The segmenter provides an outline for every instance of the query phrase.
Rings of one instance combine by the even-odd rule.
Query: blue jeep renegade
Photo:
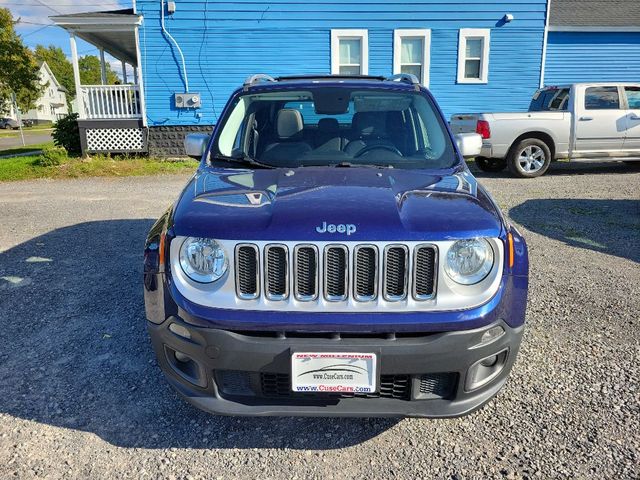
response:
[[[409,74],[392,77],[272,77],[256,74],[232,95],[211,136],[190,134],[185,141],[186,152],[202,162],[174,205],[154,225],[146,242],[144,272],[145,301],[149,332],[159,364],[173,387],[193,405],[216,414],[248,415],[411,416],[443,417],[467,414],[487,402],[503,387],[516,358],[523,332],[528,282],[527,244],[467,168],[463,157],[477,154],[482,143],[476,134],[452,135],[432,95]]]

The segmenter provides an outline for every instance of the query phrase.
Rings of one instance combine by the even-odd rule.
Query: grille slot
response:
[[[283,300],[287,299],[289,294],[288,279],[288,250],[286,246],[282,245],[267,245],[265,248],[265,293],[268,299],[273,300]]]
[[[408,250],[405,246],[399,245],[385,247],[385,254],[384,269],[385,273],[383,294],[385,299],[389,301],[399,301],[404,299],[407,293],[408,275]]]
[[[253,245],[242,244],[237,246],[235,259],[236,263],[236,284],[237,294],[240,298],[247,299],[257,298],[259,294],[259,254],[257,246]]]
[[[291,382],[289,374],[277,373],[260,373],[260,380],[262,391],[262,395],[266,397],[299,397],[303,396],[311,398],[315,396],[323,396],[343,398],[391,398],[405,400],[411,400],[411,376],[402,374],[396,375],[381,375],[380,380],[380,387],[378,392],[367,394],[321,393],[315,393],[311,395],[303,393],[296,393],[291,390]]]
[[[348,289],[347,285],[348,279],[348,249],[344,246],[329,246],[325,248],[324,266],[325,288],[325,298],[329,301],[341,301],[346,300]]]
[[[429,374],[424,374],[420,377],[419,390],[420,397],[424,399],[449,398],[453,395],[457,380],[457,374],[453,373],[431,373]]]
[[[356,246],[354,253],[354,295],[356,300],[361,301],[373,301],[377,296],[378,270],[378,254],[377,247],[373,246]]]
[[[416,247],[414,256],[413,275],[413,295],[416,300],[425,300],[433,298],[435,294],[436,268],[436,264],[437,252],[435,247],[431,245],[423,246]]]
[[[297,245],[294,251],[294,263],[295,295],[298,300],[305,301],[315,300],[318,296],[318,252],[316,247],[312,245]]]

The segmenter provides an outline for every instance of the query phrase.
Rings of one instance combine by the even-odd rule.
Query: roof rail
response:
[[[400,73],[387,78],[387,80],[392,81],[399,81],[407,83],[414,85],[419,85],[420,83],[418,79],[414,74]]]
[[[378,80],[382,81],[386,78],[382,76],[362,75],[351,75],[329,74],[308,74],[306,75],[299,75],[281,76],[274,79],[277,81],[306,80]]]
[[[276,82],[276,81],[272,76],[265,74],[255,74],[246,78],[243,85],[245,88],[254,85],[254,84],[262,81],[269,82]]]

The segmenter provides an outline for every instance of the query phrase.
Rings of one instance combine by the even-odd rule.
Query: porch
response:
[[[144,95],[138,37],[138,28],[142,21],[142,17],[134,13],[133,9],[51,16],[52,22],[65,29],[69,34],[76,92],[75,108],[78,118],[83,153],[105,152],[116,153],[147,152]],[[81,83],[77,38],[99,48],[101,72],[100,84],[89,85]],[[106,53],[119,61],[122,69],[122,84],[107,84]],[[128,74],[128,66],[132,69],[133,75]]]

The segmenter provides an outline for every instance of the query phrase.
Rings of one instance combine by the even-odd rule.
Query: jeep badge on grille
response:
[[[316,227],[316,231],[319,233],[346,233],[348,236],[356,232],[356,226],[353,224],[328,224],[325,220],[321,226]]]

